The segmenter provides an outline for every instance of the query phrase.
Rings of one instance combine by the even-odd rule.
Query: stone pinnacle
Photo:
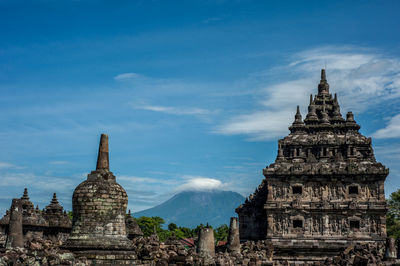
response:
[[[100,140],[98,156],[96,170],[101,170],[101,169],[105,170],[109,170],[109,158],[108,139],[108,135],[104,134],[102,134]]]
[[[56,194],[57,193],[53,193],[53,197],[51,203],[54,204],[58,204],[58,200]]]
[[[25,188],[23,194],[22,198],[21,199],[25,200],[29,200],[28,192],[27,188]]]
[[[325,69],[321,69],[321,82],[326,82],[326,74]]]

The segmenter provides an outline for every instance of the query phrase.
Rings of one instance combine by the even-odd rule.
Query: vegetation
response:
[[[135,219],[145,236],[151,236],[155,231],[162,242],[166,240],[173,235],[179,239],[196,237],[200,229],[206,227],[213,228],[207,224],[207,225],[200,224],[196,228],[178,227],[175,223],[170,223],[167,230],[162,228],[162,227],[165,222],[162,218],[158,217],[147,217],[143,216]],[[222,225],[215,229],[214,230],[215,241],[226,241],[228,236],[229,229],[227,225]]]
[[[388,201],[388,207],[387,222],[386,227],[387,225],[387,233],[388,237],[396,238],[397,243],[400,239],[400,189],[392,193]]]

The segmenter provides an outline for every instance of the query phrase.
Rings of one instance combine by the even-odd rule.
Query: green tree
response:
[[[228,236],[229,232],[229,227],[225,224],[220,226],[214,230],[214,235],[216,239],[214,240],[219,241],[227,241]]]
[[[73,220],[73,212],[72,211],[68,211],[67,214],[71,221]]]
[[[192,229],[185,227],[179,227],[179,229],[182,233],[183,231],[184,237],[185,238],[190,238],[195,236],[195,234],[194,229]]]
[[[162,231],[166,231],[161,228],[161,227],[165,222],[162,218],[158,217],[147,217],[143,216],[136,219],[136,220],[144,235],[145,236],[149,236],[153,234],[155,229],[157,234],[161,233]]]
[[[168,226],[168,230],[171,231],[173,231],[177,229],[177,225],[174,223],[170,223]]]
[[[388,209],[386,225],[387,227],[387,233],[388,237],[392,237],[396,239],[396,241],[400,241],[400,189],[391,194],[389,200],[387,201],[388,203]]]

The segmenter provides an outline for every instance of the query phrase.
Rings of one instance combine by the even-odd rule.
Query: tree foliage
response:
[[[214,230],[214,235],[216,239],[216,241],[227,241],[228,236],[229,232],[229,227],[225,224],[220,226]]]
[[[147,217],[143,216],[135,219],[145,236],[149,236],[153,234],[155,230],[160,240],[164,241],[173,235],[179,239],[188,238],[192,238],[197,236],[201,228],[205,228],[206,227],[211,228],[213,226],[200,224],[196,228],[178,227],[175,223],[171,223],[167,226],[168,230],[163,229],[164,220],[159,217]],[[229,229],[227,225],[222,225],[214,230],[215,241],[226,241],[228,236]]]
[[[388,203],[388,211],[386,224],[387,228],[387,233],[388,237],[396,238],[396,242],[400,240],[400,189],[391,194],[389,200],[387,201]]]

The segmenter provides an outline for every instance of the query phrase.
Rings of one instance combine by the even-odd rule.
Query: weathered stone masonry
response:
[[[71,233],[65,245],[65,247],[71,250],[94,249],[105,249],[110,250],[131,249],[131,243],[127,237],[125,219],[128,197],[125,191],[117,182],[113,173],[109,171],[108,136],[104,134],[101,135],[97,164],[96,170],[91,172],[88,176],[87,180],[78,185],[73,194],[73,225]]]
[[[274,245],[275,257],[285,259],[308,258],[312,260],[320,260],[338,252],[353,243],[359,242],[363,243],[376,242],[383,246],[386,238],[386,215],[387,209],[384,194],[384,183],[389,170],[375,160],[371,139],[359,133],[360,126],[356,122],[352,113],[347,113],[346,120],[342,118],[336,93],[333,97],[330,93],[324,70],[322,70],[318,93],[314,98],[311,94],[307,117],[303,121],[298,107],[293,124],[289,128],[291,134],[278,141],[278,154],[275,162],[263,170],[265,178],[262,183],[243,205],[236,210],[239,215],[241,241],[266,239]]]
[[[49,205],[43,210],[39,210],[38,206],[35,208],[29,197],[27,189],[25,187],[23,195],[19,200],[22,206],[21,210],[22,218],[23,238],[24,242],[31,239],[36,236],[54,240],[65,240],[70,232],[72,224],[68,216],[58,201],[55,192]],[[0,235],[7,235],[12,225],[11,213],[13,208],[12,206],[0,220]],[[2,246],[6,243],[2,243],[0,238],[0,246]]]

